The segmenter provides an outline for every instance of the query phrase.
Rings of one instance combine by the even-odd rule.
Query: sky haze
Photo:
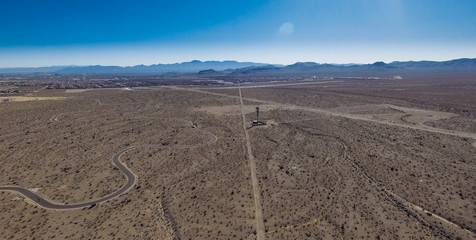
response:
[[[229,1],[87,1],[48,1],[1,1],[0,6],[0,67],[18,67],[62,65],[131,65],[181,62],[195,60],[231,60],[289,64],[299,61],[311,61],[323,63],[369,63],[377,61],[440,60],[476,57],[476,2],[469,0],[325,0]]]

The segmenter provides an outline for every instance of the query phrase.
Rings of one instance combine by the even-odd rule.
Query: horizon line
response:
[[[120,67],[125,68],[130,67],[145,66],[147,67],[155,65],[168,65],[188,63],[195,62],[219,62],[221,63],[226,62],[249,63],[276,65],[289,66],[298,63],[316,63],[322,65],[326,64],[333,65],[362,65],[373,64],[378,62],[382,62],[386,64],[397,62],[423,62],[427,61],[432,62],[444,62],[456,60],[469,59],[476,59],[476,57],[465,57],[461,58],[453,58],[442,60],[431,60],[427,59],[409,60],[404,60],[382,61],[378,61],[363,63],[350,62],[342,63],[333,63],[312,61],[308,61],[304,60],[295,62],[290,64],[276,63],[261,62],[249,61],[227,60],[204,60],[194,59],[189,61],[177,62],[169,62],[171,63],[164,62],[160,62],[147,65],[146,64],[126,65],[104,65],[100,64],[82,65],[71,64],[61,65],[53,65],[31,66],[26,66],[6,67],[0,66],[0,69],[11,69],[34,68],[62,67],[92,67],[96,66],[105,67]]]

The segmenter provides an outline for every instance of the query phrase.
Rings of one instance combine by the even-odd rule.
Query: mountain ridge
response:
[[[139,65],[122,67],[120,66],[104,66],[100,65],[82,66],[58,66],[31,68],[0,68],[0,74],[47,74],[70,75],[152,75],[175,74],[179,75],[188,74],[198,74],[205,75],[208,73],[215,75],[232,75],[237,76],[241,75],[268,74],[327,73],[325,74],[340,73],[370,73],[375,72],[396,73],[402,71],[406,72],[447,71],[461,71],[476,70],[476,58],[463,58],[444,61],[395,61],[388,63],[380,61],[374,63],[364,64],[334,64],[310,62],[297,62],[293,64],[284,66],[272,64],[251,62],[240,62],[231,60],[223,61],[205,61],[195,60],[188,62],[165,64]]]

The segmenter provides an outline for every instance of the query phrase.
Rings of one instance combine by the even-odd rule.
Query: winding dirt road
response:
[[[92,206],[115,198],[129,191],[134,186],[137,181],[137,176],[122,162],[120,160],[121,155],[133,149],[142,148],[160,148],[158,149],[176,148],[181,149],[199,147],[215,143],[217,141],[217,137],[213,134],[207,131],[198,129],[191,121],[180,119],[174,119],[183,122],[194,130],[200,132],[209,136],[209,141],[201,144],[185,145],[171,146],[153,145],[135,146],[129,147],[118,152],[112,157],[112,162],[126,177],[126,183],[121,188],[114,192],[98,199],[82,203],[68,204],[62,204],[53,202],[34,192],[25,188],[17,186],[0,186],[0,191],[9,191],[18,193],[31,200],[35,204],[46,209],[61,210],[68,210],[79,209]],[[49,121],[57,121],[59,116],[64,114],[55,114]]]

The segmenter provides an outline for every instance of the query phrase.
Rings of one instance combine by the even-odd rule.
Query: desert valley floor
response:
[[[449,82],[438,76],[392,80],[340,80],[250,84],[230,84],[219,87],[193,86],[171,86],[125,89],[49,90],[40,88],[0,104],[0,239],[321,239],[476,239],[476,82],[471,78],[462,78]],[[251,127],[256,107],[260,107],[260,119],[267,125]]]

